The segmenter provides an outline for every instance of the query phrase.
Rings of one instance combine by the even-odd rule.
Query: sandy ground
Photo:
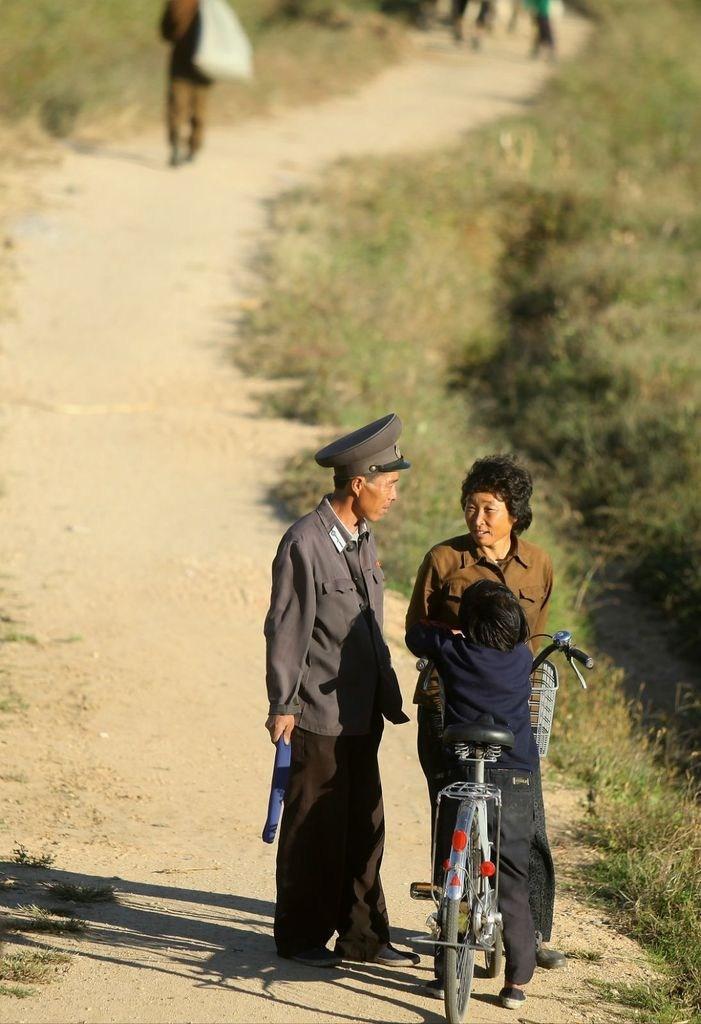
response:
[[[42,203],[11,226],[18,278],[13,294],[16,316],[1,326],[1,462],[6,494],[0,504],[3,607],[39,642],[4,646],[5,683],[26,702],[26,708],[3,717],[0,748],[4,859],[16,842],[55,854],[55,868],[39,873],[1,864],[18,886],[3,894],[8,905],[41,902],[40,878],[113,881],[120,902],[80,908],[90,927],[85,937],[49,940],[73,955],[69,969],[27,1001],[0,995],[0,1020],[34,1022],[439,1021],[442,1006],[423,997],[418,983],[429,977],[430,961],[411,971],[364,967],[317,973],[274,957],[271,935],[275,850],[260,841],[272,752],[265,731],[262,622],[268,598],[270,561],[284,524],[267,501],[284,459],[315,437],[310,428],[260,417],[255,396],[262,386],[241,377],[228,358],[236,318],[255,286],[249,260],[265,229],[267,199],[343,155],[417,150],[448,142],[476,125],[528,103],[549,70],[524,58],[526,38],[497,36],[480,55],[457,49],[438,31],[413,59],[383,75],[353,96],[211,134],[201,162],[174,172],[165,169],[162,139],[155,133],[119,147],[97,146],[67,150],[55,167],[36,169],[31,184]],[[537,972],[523,1021],[593,1023],[609,1016],[588,982],[637,978],[646,970],[638,947],[612,931],[599,913],[576,902],[562,885],[554,943],[567,950],[599,952],[602,963],[573,958],[566,972]],[[396,941],[422,930],[428,906],[408,900],[408,883],[427,872],[427,805],[412,725],[387,729],[382,751],[389,839],[384,876]],[[574,834],[579,795],[550,785],[547,796],[555,851],[564,881],[587,855]],[[390,595],[389,636],[407,695],[413,683],[412,662],[401,649],[402,602]],[[478,979],[471,1021],[514,1020],[495,1003],[499,983]],[[564,54],[582,40],[584,26],[572,18],[561,27]]]

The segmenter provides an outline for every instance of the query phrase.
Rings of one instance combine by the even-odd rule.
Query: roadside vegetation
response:
[[[676,625],[688,652],[696,650],[701,600],[700,288],[701,68],[698,45],[701,9],[693,0],[665,0],[645,6],[634,0],[589,0],[594,32],[585,54],[563,69],[530,112],[473,134],[459,147],[422,158],[341,163],[318,188],[284,197],[273,211],[275,242],[265,257],[266,291],[236,356],[247,369],[281,380],[266,400],[275,412],[343,429],[393,409],[405,416],[404,446],[414,467],[402,480],[402,503],[382,530],[383,561],[390,585],[407,592],[422,555],[435,541],[462,530],[458,489],[466,466],[478,455],[505,448],[519,451],[534,470],[538,500],[532,538],[552,550],[559,578],[552,625],[572,627],[581,642],[596,640],[586,611],[602,567],[613,560]],[[693,748],[680,753],[670,724],[651,735],[625,697],[621,672],[601,661],[588,694],[563,686],[551,761],[588,792],[589,812],[582,828],[601,855],[587,880],[590,894],[617,912],[622,927],[653,951],[668,979],[656,989],[616,990],[640,1021],[689,1021],[701,1013],[701,821],[693,778],[678,766],[695,764]],[[290,465],[280,496],[296,514],[318,498],[319,478],[307,455]]]
[[[3,954],[0,958],[0,981],[15,983],[19,982],[24,983],[30,982],[41,983],[49,980],[56,974],[58,966],[64,967],[70,961],[70,957],[59,951],[40,947]],[[21,997],[32,992],[22,992],[12,991],[13,986],[9,986],[10,992],[5,985],[0,985],[0,994],[9,994]]]
[[[2,929],[7,932],[28,933],[46,933],[58,935],[75,934],[84,932],[87,927],[87,923],[81,919],[72,916],[64,911],[60,914],[54,910],[33,904],[21,905],[15,908],[21,913],[1,918]]]
[[[39,853],[32,853],[24,844],[18,843],[13,850],[12,861],[17,864],[27,868],[40,869],[45,869],[52,866],[55,860],[55,855],[46,850]]]
[[[80,916],[76,905],[89,908],[92,913],[118,898],[113,885],[96,880],[92,883],[73,883],[44,875],[54,863],[54,856],[46,851],[32,853],[22,844],[17,844],[10,859],[17,867],[10,875],[0,876],[0,892],[3,898],[0,913],[0,996],[21,999],[37,995],[39,990],[33,986],[54,981],[67,970],[72,959],[64,950],[47,945],[52,939],[78,941],[88,932],[89,923]]]
[[[160,118],[168,48],[159,41],[158,24],[165,0],[86,0],[68,5],[61,0],[4,0],[3,29],[0,39],[0,119],[11,121],[36,115],[48,133],[65,137],[78,125],[126,130],[138,122]],[[287,104],[312,101],[350,88],[400,56],[406,40],[398,20],[383,16],[372,3],[355,0],[240,0],[235,7],[254,43],[256,74],[251,84],[219,83],[212,93],[214,117],[233,119]]]
[[[106,884],[94,885],[65,882],[58,880],[48,880],[43,887],[47,895],[62,902],[79,903],[83,904],[94,903],[114,902],[116,898],[114,885]]]

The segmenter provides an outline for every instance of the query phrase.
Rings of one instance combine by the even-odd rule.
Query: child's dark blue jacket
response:
[[[415,655],[428,658],[434,662],[443,682],[445,694],[445,726],[475,721],[485,714],[492,714],[496,723],[508,727],[514,734],[515,744],[511,752],[504,751],[496,766],[531,771],[538,767],[538,752],[531,728],[528,703],[532,662],[532,653],[525,644],[520,644],[510,652],[505,652],[472,644],[462,636],[453,634],[450,629],[418,622],[406,633],[406,644]]]

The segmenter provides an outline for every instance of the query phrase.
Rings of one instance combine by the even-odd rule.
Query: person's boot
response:
[[[187,154],[185,159],[189,162],[193,162],[199,153],[201,146],[201,142],[196,138],[189,141]]]
[[[340,966],[342,961],[340,956],[325,947],[319,946],[301,951],[282,958],[289,959],[307,966],[324,969],[333,968]],[[278,953],[279,957],[284,955]]]
[[[563,952],[546,947],[539,933],[536,933],[536,966],[545,969],[561,969],[565,967],[567,962],[567,957]]]
[[[169,166],[173,167],[177,167],[182,162],[177,144],[173,144],[171,150],[169,161]]]
[[[410,951],[400,951],[388,943],[380,947],[374,955],[370,957],[358,957],[341,953],[342,960],[353,963],[370,963],[393,967],[401,967],[416,966],[420,961],[420,956]]]

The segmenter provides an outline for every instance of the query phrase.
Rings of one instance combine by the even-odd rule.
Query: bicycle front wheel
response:
[[[464,1024],[472,987],[475,957],[473,920],[475,903],[478,898],[481,856],[480,852],[477,807],[473,807],[465,829],[468,836],[467,857],[465,867],[466,876],[463,900],[446,900],[444,907],[444,920],[443,939],[446,943],[444,961],[444,996],[446,1016],[449,1024]]]

